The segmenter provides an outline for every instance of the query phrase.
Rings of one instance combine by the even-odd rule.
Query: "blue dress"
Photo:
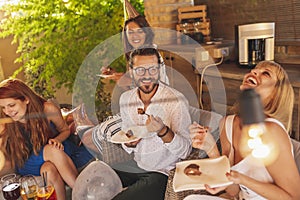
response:
[[[31,174],[32,175],[39,176],[40,174],[40,169],[43,164],[44,164],[43,153],[44,147],[42,147],[37,156],[34,154],[32,144],[30,143],[30,139],[29,134],[26,134],[24,129],[23,134],[27,142],[27,146],[28,144],[31,151],[31,153],[29,157],[21,168],[16,168],[17,173],[23,176]],[[68,139],[63,142],[64,148],[65,153],[71,158],[77,168],[80,168],[84,166],[90,161],[94,158],[89,152],[83,145],[79,146],[77,145],[68,138]],[[58,132],[55,127],[55,125],[51,122],[50,124],[53,134],[54,138],[58,133]]]

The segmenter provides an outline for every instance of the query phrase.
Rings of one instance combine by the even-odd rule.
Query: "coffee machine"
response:
[[[274,45],[275,29],[275,25],[274,21],[269,23],[258,23],[242,25],[238,25],[238,43],[239,63],[241,67],[247,67],[253,68],[259,62],[263,60],[274,60]]]

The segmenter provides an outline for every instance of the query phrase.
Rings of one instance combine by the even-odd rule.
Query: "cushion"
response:
[[[116,115],[108,117],[105,121],[104,121],[95,127],[93,128],[92,137],[93,141],[101,155],[103,161],[108,164],[112,166],[115,166],[121,163],[125,163],[133,160],[133,154],[129,154],[123,149],[121,145],[111,143],[110,140],[112,136],[120,131],[121,131],[121,126],[122,120],[119,113]]]

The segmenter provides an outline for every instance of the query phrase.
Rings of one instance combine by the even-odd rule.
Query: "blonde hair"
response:
[[[255,68],[257,69],[261,68],[272,67],[272,71],[274,70],[277,80],[275,87],[271,94],[263,102],[264,112],[267,117],[274,118],[280,121],[285,126],[286,130],[290,133],[292,126],[292,119],[294,100],[294,93],[293,89],[286,72],[281,65],[273,61],[262,61],[257,64]],[[232,109],[235,114],[239,114],[239,105],[237,101]]]
[[[273,67],[275,71],[277,79],[274,90],[272,92],[268,98],[264,100],[263,104],[264,106],[264,113],[269,117],[274,118],[278,120],[283,123],[289,133],[290,129],[291,131],[292,123],[292,119],[294,100],[294,93],[293,89],[286,72],[282,67],[281,65],[275,62],[271,61],[261,61],[256,67],[256,68],[260,68]]]

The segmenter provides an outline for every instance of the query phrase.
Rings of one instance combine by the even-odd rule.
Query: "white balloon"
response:
[[[88,165],[79,175],[76,180],[75,185],[72,191],[72,200],[81,200],[85,199],[90,200],[110,200],[120,192],[122,191],[122,184],[120,179],[114,170],[109,166],[105,163],[101,161],[94,161]]]

